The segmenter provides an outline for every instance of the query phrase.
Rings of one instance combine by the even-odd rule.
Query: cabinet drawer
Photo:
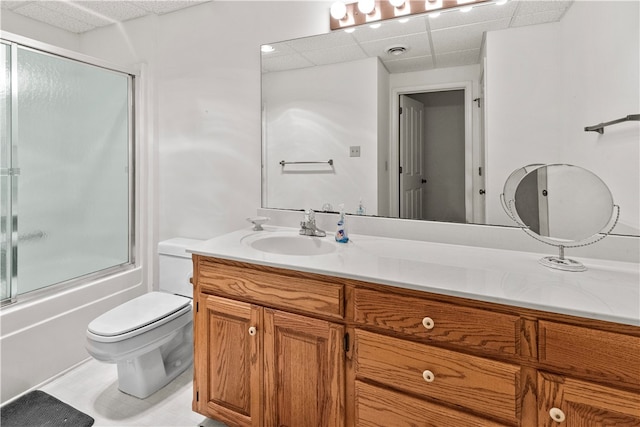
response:
[[[454,352],[426,345],[389,337],[361,330],[356,330],[355,350],[356,354],[356,374],[358,378],[372,380],[400,390],[467,408],[511,424],[516,424],[518,419],[517,394],[520,370],[518,366]]]
[[[335,318],[343,318],[344,312],[344,285],[322,281],[299,272],[292,272],[274,273],[272,268],[259,269],[250,267],[239,267],[222,264],[206,258],[200,258],[199,265],[198,285],[204,290],[223,296],[238,298],[272,307],[323,315]]]
[[[357,288],[354,293],[354,314],[356,322],[436,342],[445,343],[492,353],[498,353],[512,355],[516,354],[516,340],[518,328],[518,317],[516,316],[477,309],[414,297],[391,294],[363,288]]]
[[[454,426],[459,427],[498,427],[502,425],[472,415],[460,412],[396,392],[356,381],[355,393],[356,399],[356,426],[361,427],[413,427],[417,426],[428,427]]]
[[[539,354],[540,362],[560,369],[567,373],[589,379],[599,380],[614,384],[629,384],[635,386],[640,386],[640,337],[633,336],[540,320],[539,325]]]

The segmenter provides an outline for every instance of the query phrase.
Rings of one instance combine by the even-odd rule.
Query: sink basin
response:
[[[271,233],[259,233],[242,238],[243,243],[254,249],[264,252],[284,255],[301,256],[309,256],[329,254],[336,250],[336,244],[324,238],[307,236],[303,236],[291,233],[279,232]]]

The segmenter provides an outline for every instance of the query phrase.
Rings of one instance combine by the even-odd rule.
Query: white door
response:
[[[417,101],[405,95],[400,95],[400,102],[400,164],[400,217],[408,219],[422,219],[424,202],[424,158],[423,154],[424,140],[424,105]]]

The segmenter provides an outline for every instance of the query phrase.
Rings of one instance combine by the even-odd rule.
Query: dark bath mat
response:
[[[24,395],[0,408],[0,426],[5,427],[56,427],[60,426],[71,427],[88,427],[94,425],[94,419],[70,406],[54,397],[40,390],[35,390]]]

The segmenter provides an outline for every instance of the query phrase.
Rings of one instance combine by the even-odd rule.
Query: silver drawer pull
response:
[[[425,370],[422,375],[424,380],[427,382],[433,382],[435,378],[435,375],[429,370]]]
[[[426,329],[430,330],[434,328],[435,324],[435,323],[432,318],[428,317],[424,317],[422,321],[422,324]]]
[[[561,423],[565,421],[565,416],[564,412],[560,409],[555,407],[550,409],[549,414],[552,419],[557,423]]]
[[[248,331],[250,336],[252,336],[256,335],[257,331],[256,327],[253,326],[248,329]]]

